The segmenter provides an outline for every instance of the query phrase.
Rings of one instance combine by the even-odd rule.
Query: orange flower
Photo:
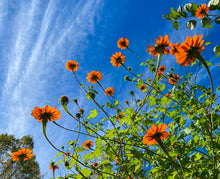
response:
[[[21,149],[20,148],[17,152],[13,152],[11,155],[12,160],[14,161],[18,160],[16,161],[23,161],[31,159],[34,155],[33,153],[32,155],[32,150],[24,148]]]
[[[89,141],[91,140],[90,139],[86,140],[83,144],[83,147],[87,149],[87,150],[91,147],[93,147],[93,142]]]
[[[114,159],[116,163],[119,163],[118,157],[115,157]]]
[[[117,118],[118,116],[118,120],[121,120],[121,118],[125,117],[123,113],[119,114],[118,114]]]
[[[163,73],[166,69],[166,67],[162,65],[161,65],[158,70],[157,76],[159,76],[163,74]]]
[[[115,93],[114,88],[110,87],[109,87],[105,90],[105,95],[110,96],[114,95],[114,91]]]
[[[204,41],[205,40],[201,40],[203,36],[203,35],[198,36],[197,34],[192,37],[194,38],[192,38],[189,36],[187,36],[186,41],[183,42],[177,49],[179,53],[176,53],[177,64],[178,63],[180,63],[180,66],[189,66],[190,62],[194,62],[196,57],[196,54],[199,52],[203,51],[205,47],[203,46],[202,45]]]
[[[49,167],[49,169],[55,171],[57,169],[59,169],[59,165],[55,165],[53,162]]]
[[[177,41],[175,44],[171,43],[170,42],[171,50],[170,48],[170,53],[173,57],[176,53],[179,53],[178,50],[177,50],[180,45],[179,43],[178,45]]]
[[[117,43],[118,47],[122,49],[120,50],[123,50],[127,48],[128,48],[129,41],[127,40],[129,39],[124,38],[120,38]]]
[[[87,78],[88,82],[97,83],[97,81],[98,81],[102,80],[102,76],[100,72],[98,71],[93,71],[89,73],[88,72],[88,77]]]
[[[69,157],[70,156],[70,152],[66,152],[65,155],[65,157]]]
[[[82,115],[84,113],[84,109],[82,108],[81,107],[79,111]]]
[[[78,70],[79,66],[77,62],[75,61],[71,60],[66,63],[66,67],[69,71],[73,71],[73,72]]]
[[[49,105],[46,105],[45,108],[37,107],[35,107],[34,111],[33,109],[31,115],[40,122],[44,121],[43,120],[43,119],[47,119],[47,121],[50,121],[59,120],[59,117],[61,117],[60,111],[59,110],[58,112],[56,107],[51,108]]]
[[[164,132],[168,126],[165,124],[161,125],[158,125],[158,127],[154,125],[150,126],[152,127],[146,131],[147,133],[144,137],[143,142],[148,145],[153,144],[153,145],[157,144],[158,141],[166,139],[167,137],[170,133],[168,132]]]
[[[197,9],[195,16],[197,16],[198,19],[205,18],[203,17],[207,16],[208,10],[209,12],[209,7],[206,6],[206,2],[205,4],[201,4]]]
[[[176,84],[177,82],[178,80],[179,82],[179,75],[172,74],[172,76],[173,77],[169,78],[169,83],[172,84]]]
[[[167,93],[168,94],[163,95],[166,97],[171,97],[171,95]]]
[[[159,36],[159,40],[155,39],[156,46],[146,45],[151,48],[145,50],[148,51],[149,51],[150,54],[153,55],[153,56],[155,59],[159,52],[160,53],[167,55],[169,53],[169,49],[167,47],[171,46],[170,45],[168,37],[168,35],[165,35],[163,39],[162,36]]]
[[[124,58],[125,58],[125,55],[122,55],[121,52],[116,52],[116,53],[111,56],[113,57],[110,57],[112,65],[117,67],[118,68],[120,67],[118,66],[122,66],[120,65],[126,61]]]
[[[170,149],[173,149],[175,147],[172,145],[171,144]]]
[[[134,177],[128,177],[128,179],[134,179]]]
[[[146,85],[142,85],[139,87],[140,91],[142,91],[146,89]]]
[[[98,163],[96,162],[92,164],[92,166],[97,167],[98,165]]]

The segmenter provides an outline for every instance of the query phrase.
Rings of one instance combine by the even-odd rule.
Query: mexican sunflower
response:
[[[165,70],[166,70],[166,66],[161,65],[158,70],[157,76],[158,76],[162,75]]]
[[[192,37],[194,38],[192,38],[189,36],[187,36],[186,41],[182,42],[182,43],[177,49],[179,53],[176,53],[177,64],[178,63],[180,63],[180,66],[189,66],[190,63],[195,61],[197,53],[199,53],[204,50],[205,47],[203,46],[202,45],[204,41],[205,40],[201,40],[203,36],[203,35],[198,36],[197,34]]]
[[[20,148],[17,152],[13,152],[11,155],[12,160],[14,161],[18,160],[16,161],[23,161],[31,159],[34,155],[33,153],[32,155],[32,150],[24,148],[21,149]]]
[[[73,71],[73,72],[78,70],[79,66],[77,62],[75,61],[71,60],[66,63],[66,67],[69,71]]]
[[[118,120],[122,120],[120,119],[126,116],[121,112],[121,113],[117,115],[118,119]]]
[[[105,91],[105,95],[110,96],[114,95],[114,88],[110,87],[108,87]]]
[[[179,82],[179,75],[172,74],[172,77],[169,78],[169,83],[172,84],[176,84],[177,82],[178,80]]]
[[[113,57],[110,57],[112,65],[117,67],[118,69],[119,67],[119,66],[123,65],[121,64],[123,63],[127,60],[125,60],[125,55],[122,55],[121,52],[116,52],[116,53],[111,56]]]
[[[129,39],[124,38],[120,38],[117,43],[118,47],[122,49],[120,50],[123,50],[127,48],[128,48],[129,41],[127,40]]]
[[[170,42],[171,49],[170,50],[170,54],[173,56],[177,54],[178,52],[179,54],[178,50],[177,50],[180,45],[179,43],[178,45],[177,41],[175,44],[171,43]]]
[[[168,93],[163,96],[167,97],[171,97],[171,94]]]
[[[146,89],[146,85],[142,85],[139,87],[140,91],[142,91]]]
[[[149,51],[150,54],[153,55],[154,58],[157,58],[155,57],[159,54],[157,53],[163,53],[161,54],[167,55],[169,53],[169,49],[167,47],[171,46],[170,45],[168,35],[165,35],[163,39],[162,36],[159,36],[159,40],[155,39],[155,41],[156,45],[154,46],[148,45],[146,46],[150,48],[145,50],[148,51]]]
[[[50,105],[46,105],[45,108],[39,107],[35,107],[34,111],[33,109],[31,115],[40,122],[44,121],[43,120],[43,119],[47,119],[47,121],[50,121],[59,120],[59,117],[61,117],[60,111],[59,110],[58,112],[56,107],[52,107],[51,109]]]
[[[59,169],[59,165],[51,164],[49,167],[49,169],[55,171],[57,169]]]
[[[64,155],[66,156],[64,157],[69,157],[70,156],[70,152],[66,152]]]
[[[87,149],[87,150],[91,147],[93,147],[93,142],[89,141],[91,140],[89,139],[84,142],[83,143],[83,147]]]
[[[153,145],[157,144],[158,141],[161,141],[167,138],[167,136],[171,133],[167,132],[164,132],[168,126],[165,124],[161,124],[163,125],[158,125],[158,127],[154,125],[150,126],[152,127],[146,131],[147,133],[144,137],[143,141],[145,145],[146,144],[149,145],[153,144]]]
[[[98,81],[102,80],[102,76],[100,72],[98,71],[93,71],[89,73],[88,74],[87,78],[88,82],[97,83],[97,81]]]
[[[92,166],[97,167],[98,165],[98,163],[96,162],[92,164]]]
[[[206,6],[206,2],[205,4],[201,4],[197,9],[195,16],[197,16],[198,19],[205,18],[203,17],[207,16],[208,10],[209,12],[209,7]]]

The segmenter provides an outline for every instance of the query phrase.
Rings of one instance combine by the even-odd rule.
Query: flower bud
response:
[[[59,99],[59,103],[62,105],[67,105],[69,101],[68,97],[65,95],[61,96],[61,98]]]
[[[129,76],[125,76],[124,79],[126,81],[131,81],[130,77]]]
[[[78,99],[74,98],[73,101],[73,102],[77,104],[78,103]]]

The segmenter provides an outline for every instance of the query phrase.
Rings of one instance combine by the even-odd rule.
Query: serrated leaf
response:
[[[201,21],[202,26],[205,28],[211,28],[212,27],[211,20],[210,18],[204,17]]]
[[[195,28],[197,23],[195,20],[191,20],[187,22],[187,28],[191,30]]]
[[[177,30],[179,29],[179,22],[177,21],[173,21],[172,23],[173,27]]]
[[[217,17],[216,17],[214,21],[215,21],[216,24],[220,24],[220,16],[219,16]]]

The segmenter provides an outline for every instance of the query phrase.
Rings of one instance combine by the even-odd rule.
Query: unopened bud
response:
[[[129,76],[125,76],[124,79],[126,81],[131,81],[130,77]]]
[[[69,101],[68,97],[65,95],[61,96],[61,98],[59,99],[59,103],[62,105],[67,105]]]
[[[77,104],[78,103],[78,99],[74,98],[73,101],[73,102]]]

